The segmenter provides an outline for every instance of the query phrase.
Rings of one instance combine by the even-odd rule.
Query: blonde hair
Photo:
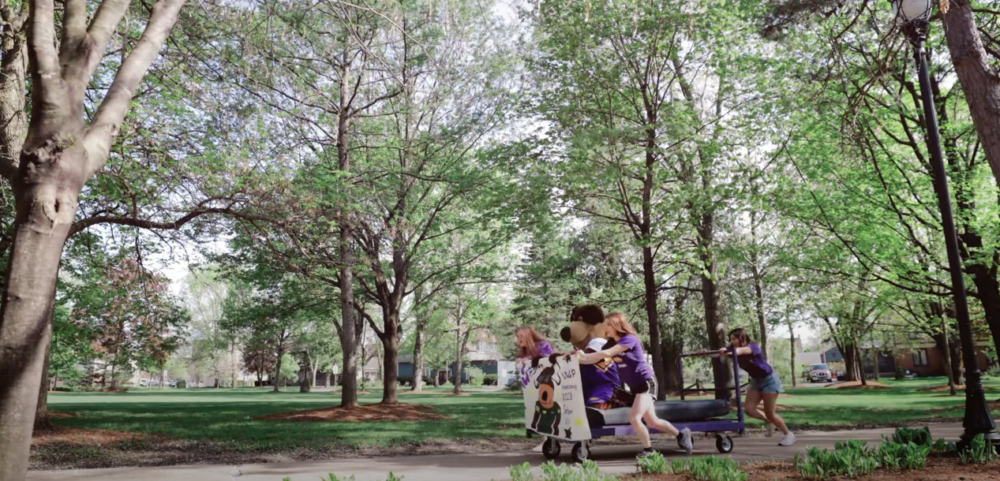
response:
[[[627,334],[637,335],[637,331],[629,324],[622,313],[618,312],[609,313],[605,318],[605,325],[608,332],[614,332],[619,338]]]
[[[538,357],[537,343],[545,341],[545,338],[538,334],[533,328],[527,326],[523,326],[516,329],[515,336],[519,344],[519,348],[517,358],[531,358]]]

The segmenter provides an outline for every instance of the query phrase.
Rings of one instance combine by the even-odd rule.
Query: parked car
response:
[[[823,363],[821,364],[814,364],[810,366],[810,370],[807,375],[808,382],[833,382],[836,378],[827,364]]]

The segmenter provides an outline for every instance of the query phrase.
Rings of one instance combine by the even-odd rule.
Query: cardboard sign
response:
[[[533,367],[531,360],[518,360],[516,366],[519,379],[522,384],[525,409],[526,428],[536,433],[566,441],[580,441],[592,439],[587,417],[579,362],[577,358],[567,359],[557,355],[538,360],[537,366]]]

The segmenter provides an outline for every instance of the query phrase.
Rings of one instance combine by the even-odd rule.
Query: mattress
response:
[[[686,422],[703,420],[727,415],[731,409],[728,400],[693,400],[691,401],[657,401],[654,405],[658,417],[671,422]],[[587,417],[591,428],[598,428],[606,426],[628,425],[630,408],[624,407],[607,410],[603,410],[587,407]]]

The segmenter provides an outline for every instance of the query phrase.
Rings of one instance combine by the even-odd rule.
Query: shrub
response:
[[[946,454],[955,453],[957,450],[955,443],[951,442],[947,442],[944,438],[940,438],[934,442],[931,448],[931,452],[934,454]]]
[[[655,452],[652,454],[638,459],[638,468],[641,474],[658,474],[667,473],[669,468],[665,459],[659,452]]]
[[[180,380],[176,382],[176,388],[181,389],[186,389],[187,387],[187,381],[185,380]]]
[[[484,374],[482,369],[470,366],[464,369],[468,380],[468,383],[473,386],[482,386],[484,381]]]
[[[895,372],[895,379],[898,380],[904,380],[905,378],[905,373],[901,366],[897,366]]]
[[[728,457],[704,457],[688,460],[678,460],[671,463],[669,471],[672,474],[688,474],[698,481],[747,481],[749,474],[740,467],[739,463]]]
[[[837,442],[833,452],[823,449],[812,447],[807,448],[805,456],[795,455],[793,463],[800,475],[807,478],[814,478],[823,479],[838,476],[856,477],[869,474],[880,466],[877,456],[868,449],[865,442],[861,441],[850,440],[845,442]]]
[[[891,441],[885,441],[878,447],[877,452],[878,459],[881,467],[888,468],[918,469],[924,467],[930,450],[930,445],[918,445],[912,442],[904,444]]]
[[[68,386],[58,386],[54,388],[53,387],[53,391],[58,392],[73,392],[77,391],[72,387]]]
[[[991,444],[986,442],[984,436],[980,434],[975,436],[967,447],[959,452],[960,459],[962,464],[981,464],[997,460],[998,456]]]
[[[398,377],[397,379],[397,383],[401,386],[403,386],[412,385],[413,381],[413,377]]]
[[[542,473],[542,481],[616,481],[617,477],[601,474],[597,465],[593,460],[587,460],[577,466],[563,464],[558,466],[553,462],[549,461],[541,466]],[[527,480],[534,481],[533,476]]]
[[[931,432],[927,426],[918,429],[914,428],[896,428],[892,438],[893,442],[904,445],[910,443],[920,446],[929,446],[932,442]]]
[[[492,386],[496,386],[498,383],[498,376],[495,374],[486,374],[484,377],[484,385]]]
[[[531,465],[527,462],[520,465],[511,466],[509,469],[509,474],[511,478],[511,481],[534,481],[534,476],[531,472]]]
[[[505,391],[512,392],[522,392],[523,386],[520,380],[516,379],[506,385]]]

